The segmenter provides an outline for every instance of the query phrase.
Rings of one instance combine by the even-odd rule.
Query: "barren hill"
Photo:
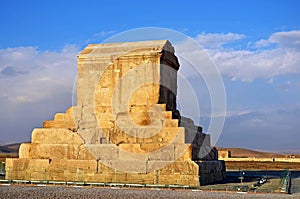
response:
[[[223,151],[223,150],[230,151],[231,153],[231,157],[248,157],[265,158],[283,158],[287,156],[287,154],[281,154],[266,152],[252,150],[248,149],[240,148],[228,148],[218,147],[217,146],[218,150]]]
[[[6,153],[18,153],[19,148],[21,143],[13,143],[15,144],[1,145],[0,146],[0,154],[3,153],[1,154]]]

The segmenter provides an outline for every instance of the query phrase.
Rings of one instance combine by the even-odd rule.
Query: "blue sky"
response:
[[[152,27],[168,28],[183,33],[197,41],[210,55],[222,74],[227,95],[227,114],[224,128],[217,145],[228,147],[244,147],[253,149],[274,150],[299,150],[300,130],[300,18],[299,10],[300,2],[296,0],[260,1],[251,0],[247,1],[230,0],[226,1],[192,1],[188,2],[162,1],[53,1],[0,1],[0,23],[1,27],[0,38],[0,143],[29,141],[32,128],[41,126],[43,120],[51,119],[56,112],[62,112],[72,104],[72,91],[76,73],[76,56],[88,43],[100,43],[113,35],[133,28]],[[209,121],[203,116],[202,120],[198,121],[206,129]],[[190,79],[196,87],[198,80]]]

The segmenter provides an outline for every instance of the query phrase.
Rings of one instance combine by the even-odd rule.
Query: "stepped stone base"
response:
[[[78,71],[77,106],[70,107],[65,113],[57,113],[52,121],[45,121],[43,128],[33,129],[31,143],[24,143],[20,146],[18,159],[10,158],[6,159],[6,179],[33,180],[104,182],[150,184],[170,184],[187,185],[195,187],[200,185],[222,180],[225,176],[225,162],[217,160],[218,154],[216,149],[210,146],[210,136],[202,132],[202,128],[195,125],[191,119],[183,117],[176,108],[177,78],[177,72],[179,65],[172,46],[168,41],[149,41],[147,42],[117,43],[113,44],[89,45],[78,57]]]
[[[15,159],[9,158],[11,159],[7,159],[6,167],[7,171],[6,176],[7,179],[32,180],[61,181],[99,182],[131,183],[146,184],[174,184],[194,186],[194,187],[199,186],[198,165],[194,162],[181,161],[169,162],[169,165],[158,170],[144,173],[125,172],[113,169],[98,161],[94,160],[67,160],[69,159],[62,160],[56,159],[52,160],[48,159],[29,159],[25,158]],[[146,166],[150,167],[156,164],[160,164],[162,161],[145,161],[115,160],[105,163],[114,164],[120,164],[129,167],[145,167],[141,169],[147,170]],[[13,167],[13,171],[9,169]]]
[[[226,177],[224,161],[203,161],[199,162],[187,161],[170,161],[168,165],[158,170],[152,170],[150,166],[162,164],[165,165],[166,162],[156,161],[144,161],[122,160],[114,160],[106,161],[105,164],[95,160],[73,160],[67,159],[63,160],[55,159],[35,159],[21,158],[17,159],[13,158],[7,158],[6,163],[6,179],[27,180],[58,181],[98,182],[111,183],[126,183],[149,184],[168,184],[187,185],[193,187],[197,187],[201,185],[209,184],[215,182],[221,181]],[[112,164],[118,164],[123,166],[136,168],[147,171],[147,167],[150,167],[151,172],[139,173],[119,171],[111,168]]]

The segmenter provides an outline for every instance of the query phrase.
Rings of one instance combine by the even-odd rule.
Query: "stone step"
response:
[[[110,139],[111,143],[117,144],[122,143],[168,143],[172,142],[177,143],[185,143],[185,129],[181,127],[172,127],[152,128],[148,128],[142,127],[144,128],[131,128],[121,129],[123,130],[116,128],[105,128],[99,129],[101,130],[103,135],[104,135]]]
[[[62,128],[54,128],[56,129],[48,128],[35,128],[32,133],[32,143],[54,144],[71,144],[69,145],[76,144],[82,144],[83,142],[83,140],[75,133],[73,131]]]

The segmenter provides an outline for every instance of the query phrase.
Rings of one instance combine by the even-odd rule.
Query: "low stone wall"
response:
[[[300,162],[300,158],[254,158],[256,157],[249,158],[225,158],[219,157],[219,160],[230,161],[248,161],[265,162]]]

